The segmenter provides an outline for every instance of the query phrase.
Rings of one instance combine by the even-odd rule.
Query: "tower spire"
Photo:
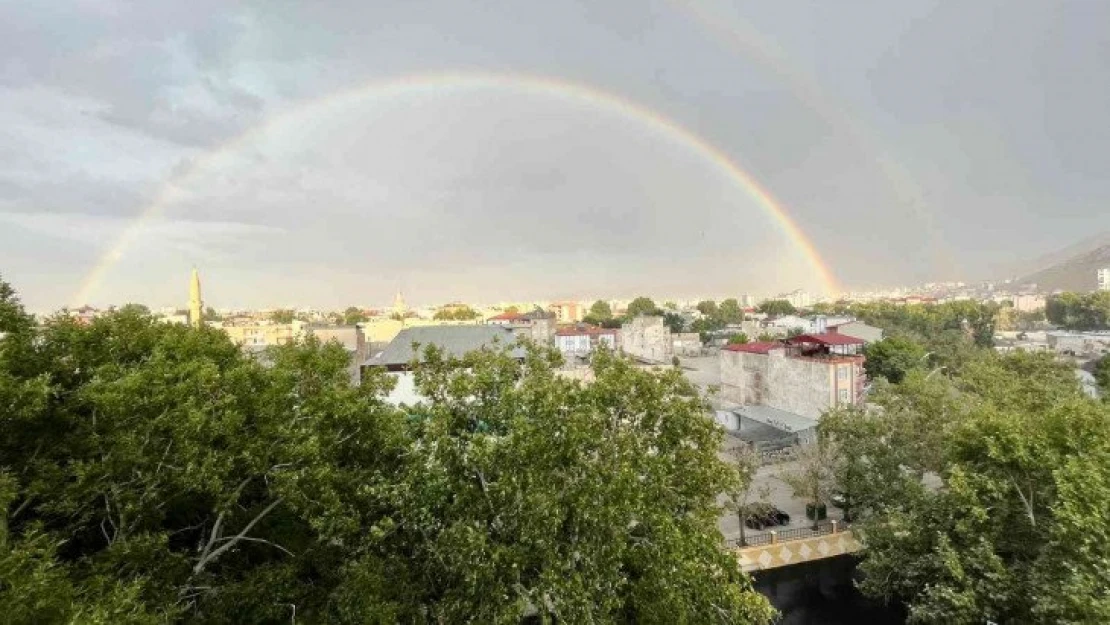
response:
[[[202,325],[203,305],[199,273],[195,265],[192,270],[190,285],[189,312],[189,319],[191,324],[194,328],[198,328]]]

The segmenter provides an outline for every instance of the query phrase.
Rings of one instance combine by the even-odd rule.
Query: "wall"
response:
[[[759,404],[817,419],[823,412],[836,405],[838,388],[848,388],[849,403],[855,402],[862,375],[861,359],[846,359],[842,362],[803,358],[788,357],[781,348],[766,355],[722,350],[719,355],[721,368],[721,399],[736,404]],[[849,367],[845,380],[839,381],[836,376],[838,364]]]
[[[681,333],[679,334],[672,334],[673,346],[674,353],[680,356],[694,357],[702,354],[702,345],[699,333]]]
[[[622,326],[620,337],[620,345],[622,350],[630,356],[653,362],[669,362],[674,355],[673,341],[670,330],[663,322],[663,317],[637,317]]]

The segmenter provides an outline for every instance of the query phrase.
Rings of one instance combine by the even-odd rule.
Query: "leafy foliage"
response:
[[[1107,405],[1085,398],[1070,367],[1047,354],[1016,353],[1000,356],[986,350],[967,360],[956,375],[940,376],[916,368],[908,371],[900,384],[877,383],[872,393],[875,410],[838,410],[822,419],[821,434],[836,440],[842,450],[834,467],[840,489],[848,495],[865,547],[863,590],[871,595],[907,601],[911,622],[1105,622],[1110,611],[1110,575],[1105,565],[1110,559],[1110,415]]]
[[[271,349],[264,364],[243,355],[220,330],[164,324],[134,309],[106,315],[85,326],[60,316],[36,331],[24,323],[17,302],[11,308],[11,333],[0,341],[0,606],[7,622],[288,622],[519,622],[529,614],[548,622],[767,623],[772,610],[718,543],[716,496],[727,489],[733,474],[716,456],[721,437],[698,396],[677,370],[646,372],[611,354],[601,352],[593,363],[595,382],[587,385],[556,376],[560,356],[551,349],[532,348],[522,363],[507,350],[478,352],[456,361],[430,348],[416,374],[418,389],[429,401],[403,411],[382,402],[391,383],[384,373],[367,372],[361,386],[351,386],[343,348],[313,340]]]
[[[1110,329],[1110,291],[1098,291],[1090,293],[1081,293],[1067,292],[1051,296],[1046,301],[1045,315],[1050,323],[1070,329],[1081,330],[1101,330]]]
[[[761,303],[758,308],[759,312],[772,316],[779,316],[797,313],[796,309],[788,300],[774,299],[772,300],[767,300]]]
[[[662,311],[657,307],[653,300],[647,297],[642,296],[634,299],[628,306],[626,312],[626,318],[633,318],[639,316],[654,316],[661,315]]]
[[[432,317],[437,320],[446,320],[467,321],[479,318],[481,314],[467,306],[439,309]]]
[[[864,366],[869,377],[873,379],[880,376],[893,383],[901,382],[909,370],[925,366],[928,354],[922,346],[915,342],[903,337],[891,337],[866,345],[864,349],[866,360]]]
[[[370,319],[365,312],[357,307],[352,306],[347,308],[346,308],[343,314],[343,324],[348,326],[366,322]]]
[[[295,311],[288,309],[280,309],[272,312],[271,311],[270,318],[274,323],[285,324],[291,324],[296,317]]]
[[[591,306],[588,313],[590,316],[600,321],[612,318],[613,314],[610,304],[606,301],[602,300],[596,300]]]

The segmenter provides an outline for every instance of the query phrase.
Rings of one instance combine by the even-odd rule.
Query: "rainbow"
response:
[[[771,193],[740,167],[726,154],[703,138],[672,120],[644,106],[593,87],[556,78],[518,74],[467,72],[411,75],[375,81],[309,101],[280,112],[192,161],[189,166],[174,174],[161,188],[150,205],[144,208],[129,224],[84,278],[73,300],[76,307],[88,301],[106,275],[141,233],[146,225],[164,213],[169,206],[182,197],[182,191],[202,172],[274,128],[326,112],[329,107],[345,106],[363,99],[378,100],[428,93],[437,94],[450,91],[492,89],[543,96],[563,100],[620,116],[638,123],[659,136],[697,156],[739,187],[771,217],[779,229],[793,244],[812,268],[825,294],[834,295],[840,292],[838,281],[810,240]]]
[[[932,262],[937,271],[945,275],[960,275],[964,273],[929,211],[925,192],[906,168],[898,161],[874,128],[864,123],[861,116],[849,110],[843,102],[835,100],[820,84],[815,76],[787,54],[777,43],[747,21],[730,4],[706,0],[665,0],[673,9],[691,19],[694,24],[723,46],[736,52],[743,58],[758,62],[773,72],[776,78],[788,86],[796,97],[827,122],[840,129],[853,141],[870,155],[897,198],[898,207],[911,212],[921,227],[933,256]]]

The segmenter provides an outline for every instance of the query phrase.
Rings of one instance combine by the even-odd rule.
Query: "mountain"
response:
[[[1037,284],[1038,290],[1045,291],[1065,290],[1070,291],[1091,291],[1097,287],[1096,273],[1099,268],[1110,267],[1110,231],[1087,239],[1058,252],[1044,256],[1030,263],[1027,267],[1028,272],[1015,282],[1019,284]]]

